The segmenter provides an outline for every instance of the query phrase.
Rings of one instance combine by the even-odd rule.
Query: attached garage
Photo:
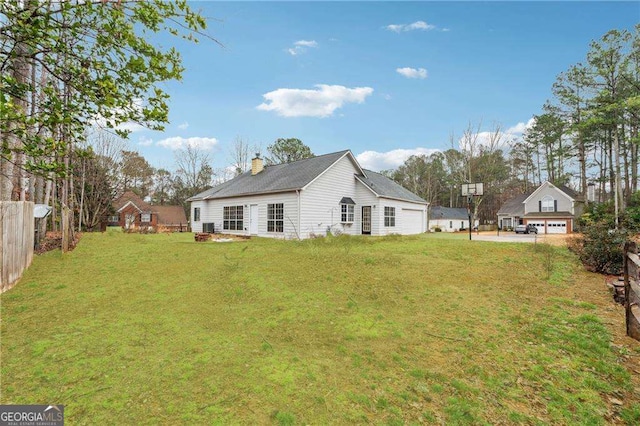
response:
[[[547,221],[547,233],[550,234],[566,234],[567,232],[567,222],[565,221]]]
[[[545,222],[543,221],[529,221],[528,224],[532,225],[535,227],[536,227],[538,234],[542,234],[546,233]]]
[[[425,232],[426,225],[426,221],[423,210],[405,209],[400,210],[402,215],[401,219],[402,223],[402,234],[405,235],[419,234]]]
[[[536,219],[534,220],[528,220],[527,224],[535,226],[539,234],[564,234],[571,233],[570,225],[572,221],[568,220],[562,220]]]

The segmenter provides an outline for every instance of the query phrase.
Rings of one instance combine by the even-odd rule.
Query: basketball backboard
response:
[[[482,196],[483,194],[483,183],[466,183],[461,185],[461,195],[464,196]]]

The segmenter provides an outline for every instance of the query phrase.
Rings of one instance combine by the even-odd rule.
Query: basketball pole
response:
[[[468,194],[470,195],[467,195],[469,224],[469,239],[471,242],[472,238],[472,226],[471,222],[472,218],[471,209],[472,199],[472,195]]]

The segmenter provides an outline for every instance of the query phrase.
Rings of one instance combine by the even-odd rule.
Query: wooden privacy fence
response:
[[[624,273],[625,295],[624,301],[626,317],[626,329],[627,335],[637,340],[640,340],[640,259],[636,242],[626,242],[624,250]]]
[[[9,289],[13,286],[22,275],[23,271],[29,266],[33,258],[34,242],[34,204],[31,202],[14,202],[2,201],[0,204],[0,237],[1,241],[0,250],[0,293]]]

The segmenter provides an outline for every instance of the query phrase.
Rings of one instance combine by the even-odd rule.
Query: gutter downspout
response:
[[[427,203],[425,211],[426,217],[426,230],[423,232],[429,232],[429,211],[430,203]]]
[[[300,241],[301,239],[301,213],[301,204],[300,189],[296,190],[297,195],[298,211],[298,215],[297,213],[298,219],[298,236]]]

